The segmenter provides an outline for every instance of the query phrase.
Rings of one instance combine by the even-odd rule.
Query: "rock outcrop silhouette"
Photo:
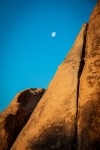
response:
[[[90,17],[89,23],[84,23],[77,37],[73,46],[66,57],[62,63],[58,68],[57,72],[45,92],[42,88],[38,93],[36,89],[36,91],[39,102],[37,106],[33,106],[35,97],[35,95],[32,95],[32,108],[29,100],[27,104],[28,95],[24,100],[22,95],[18,96],[21,99],[17,99],[17,105],[14,100],[2,114],[1,112],[0,130],[1,134],[0,139],[0,150],[62,150],[100,150],[100,0],[99,0]],[[14,140],[12,140],[13,145],[8,146],[9,141],[14,137]],[[17,119],[13,119],[16,117],[15,113],[17,113]],[[22,103],[20,107],[18,103]],[[12,121],[12,129],[10,124]],[[13,133],[14,128],[16,132]],[[37,99],[35,103],[37,104]],[[21,121],[18,120],[21,118]]]
[[[44,89],[38,89],[34,88],[33,90],[32,88],[23,91],[17,94],[13,100],[10,104],[7,109],[6,109],[1,113],[0,114],[0,150],[9,150],[19,133],[24,126],[28,120],[31,114],[35,108],[40,99],[44,92]]]

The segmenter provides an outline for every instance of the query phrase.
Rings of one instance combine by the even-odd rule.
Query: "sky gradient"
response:
[[[98,0],[76,0],[78,1],[72,0],[0,0],[0,111],[6,108],[17,93],[22,90],[29,88],[44,88],[46,89],[49,83],[53,77],[58,67],[61,63],[74,43],[74,41],[80,30],[83,23],[88,21],[90,15],[94,7]],[[51,33],[56,31],[56,36],[52,38]]]

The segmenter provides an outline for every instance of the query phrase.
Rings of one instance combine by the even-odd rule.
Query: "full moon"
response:
[[[57,36],[56,35],[56,32],[52,32],[51,35],[53,37]]]

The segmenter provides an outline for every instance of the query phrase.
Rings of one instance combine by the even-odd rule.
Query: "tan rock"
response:
[[[9,150],[11,146],[15,140],[17,136],[23,127],[25,125],[31,114],[35,108],[37,104],[44,92],[44,89],[27,89],[17,94],[13,100],[10,104],[7,109],[6,109],[1,113],[0,114],[0,150]]]
[[[44,95],[33,113],[30,118],[28,122],[18,137],[11,149],[12,150],[50,150],[54,149],[63,150],[70,150],[75,148],[76,140],[76,125],[77,103],[77,98],[79,79],[81,68],[83,56],[83,52],[84,44],[86,29],[87,25],[85,24],[84,24],[76,40],[74,45],[66,58],[63,63],[59,66],[58,70],[50,84]]]
[[[97,5],[94,10],[90,18],[89,24],[87,32],[85,55],[85,63],[84,67],[80,81],[79,89],[79,93],[78,116],[78,150],[99,150],[100,148],[100,0],[99,0]]]

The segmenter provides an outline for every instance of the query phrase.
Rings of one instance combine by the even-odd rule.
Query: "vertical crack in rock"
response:
[[[78,73],[78,79],[77,92],[77,104],[76,108],[77,106],[76,113],[76,137],[75,141],[76,145],[76,150],[78,146],[77,130],[78,116],[78,108],[79,94],[79,89],[80,83],[80,79],[84,66],[85,50],[86,46],[86,41],[87,29],[88,25],[87,23],[86,28],[84,34],[84,38],[83,36],[84,40],[83,38],[84,43],[83,41],[82,53],[81,58],[80,65]]]

